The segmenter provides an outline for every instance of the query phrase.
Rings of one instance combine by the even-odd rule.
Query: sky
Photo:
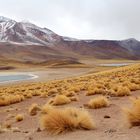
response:
[[[108,39],[112,40],[113,39],[118,40],[130,38],[135,38],[140,40],[140,0],[0,0],[0,16],[4,16],[13,19],[17,21],[28,21],[33,23],[39,26],[48,28],[49,29],[60,35],[80,39]]]

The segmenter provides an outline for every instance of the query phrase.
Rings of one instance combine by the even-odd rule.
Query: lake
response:
[[[37,78],[37,76],[36,75],[28,74],[10,74],[12,75],[8,74],[10,75],[0,75],[0,83],[8,82],[15,81],[20,81],[32,79]]]

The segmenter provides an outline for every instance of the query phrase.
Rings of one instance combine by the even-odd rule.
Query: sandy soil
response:
[[[124,118],[124,116],[122,112],[122,107],[127,107],[131,106],[131,102],[129,101],[128,97],[110,97],[111,105],[110,107],[99,109],[93,110],[95,109],[88,109],[88,110],[92,116],[97,125],[96,130],[86,131],[79,130],[77,131],[71,132],[57,136],[54,136],[48,135],[46,131],[37,132],[39,131],[37,131],[39,127],[39,118],[40,114],[39,114],[35,116],[30,116],[28,113],[28,107],[33,103],[37,103],[41,105],[45,104],[48,100],[50,98],[47,98],[33,97],[22,102],[4,107],[0,107],[0,124],[4,122],[13,124],[12,125],[12,127],[18,127],[20,131],[18,132],[11,132],[11,131],[3,133],[0,133],[0,140],[73,140],[71,139],[78,140],[132,140],[140,140],[140,134],[139,136],[140,128],[140,127],[134,127],[130,129],[127,124],[127,123]],[[29,80],[21,82],[8,83],[8,85],[13,84],[23,83],[30,82],[47,81],[51,80],[64,78],[76,76],[94,72],[95,68],[73,68],[75,69],[65,68],[54,69],[49,68],[51,69],[33,71],[30,69],[22,70],[22,69],[18,72],[24,72],[28,74],[34,74],[39,76],[39,78],[31,80]],[[95,96],[85,96],[85,93],[81,92],[79,95],[79,102],[71,102],[73,103],[67,105],[61,106],[60,107],[72,106],[77,107],[83,107],[83,104],[86,104],[89,100],[90,99]],[[18,114],[24,114],[25,116],[24,120],[20,122],[16,122],[14,117],[11,116]],[[132,96],[140,96],[140,91],[132,92]],[[110,118],[104,118],[105,114],[110,116]],[[13,73],[13,71],[12,71],[9,73]],[[17,72],[16,70],[14,73]]]
[[[32,70],[34,69],[22,69],[14,71],[0,71],[0,75],[7,75],[11,74],[9,75],[16,74],[34,74],[32,75],[38,76],[38,78],[25,80],[21,81],[12,81],[1,83],[0,82],[0,86],[6,85],[10,86],[8,85],[13,85],[26,83],[35,82],[45,82],[53,80],[62,79],[78,76],[84,75],[89,73],[93,73],[106,70],[112,69],[114,67],[92,67],[90,68],[47,68],[46,70],[44,69],[38,69]]]
[[[31,74],[36,75],[39,77],[35,79],[31,79],[20,81],[15,81],[17,82],[13,81],[13,82],[0,83],[0,85],[7,84],[7,85],[14,84],[22,83],[35,82],[49,81],[52,80],[61,79],[69,77],[77,76],[85,74],[90,72],[94,70],[94,68],[73,68],[75,69],[71,68],[72,69],[68,68],[54,68],[52,69],[50,68],[45,70],[43,69],[44,70],[39,70],[33,71],[30,69],[26,70],[28,69],[23,69],[19,71],[6,71],[8,72],[4,71],[0,72],[0,75],[15,74],[22,73],[27,74]]]
[[[57,136],[54,136],[48,135],[46,131],[44,131],[38,132],[37,130],[39,127],[39,114],[35,116],[30,116],[28,113],[28,107],[33,103],[37,103],[41,105],[45,104],[46,103],[48,99],[38,97],[34,97],[31,99],[29,99],[22,102],[4,107],[1,107],[0,112],[0,119],[1,117],[0,123],[5,121],[8,122],[12,123],[12,127],[18,127],[20,130],[20,132],[9,132],[1,133],[0,135],[0,139],[3,140],[73,140],[93,140],[91,139],[98,140],[139,140],[140,138],[139,131],[140,133],[140,127],[137,127],[129,128],[126,122],[125,121],[124,116],[122,112],[122,107],[131,107],[131,102],[127,99],[130,97],[110,97],[111,105],[110,107],[99,109],[88,109],[88,110],[92,116],[97,125],[97,126],[96,130],[86,131],[83,130],[71,132]],[[92,96],[85,96],[85,92],[81,92],[78,96],[79,96],[79,102],[71,102],[73,103],[67,105],[61,106],[60,107],[72,106],[79,107],[83,107],[83,104],[87,103],[88,101]],[[16,122],[14,117],[7,117],[11,115],[9,114],[15,115],[19,113],[21,113],[25,115],[25,116],[24,120],[20,122]],[[140,91],[132,92],[132,96],[136,96],[134,97],[140,96]],[[104,118],[105,114],[110,116],[110,118]]]
[[[80,62],[90,67],[86,67],[82,68],[80,67],[76,68],[78,67],[72,68],[74,67],[58,68],[53,68],[29,66],[24,67],[21,65],[19,65],[16,69],[8,70],[0,70],[0,75],[3,74],[15,74],[20,73],[29,74],[33,74],[38,76],[38,78],[34,79],[27,80],[15,82],[7,82],[3,84],[14,84],[30,82],[50,81],[51,80],[61,79],[69,77],[77,76],[89,73],[93,73],[97,72],[111,69],[117,67],[103,67],[98,65],[100,64],[111,63],[127,63],[131,62],[134,63],[138,63],[139,61],[121,60],[104,60],[92,59],[86,58],[88,59],[81,59]],[[0,85],[4,85],[2,84],[0,83]]]

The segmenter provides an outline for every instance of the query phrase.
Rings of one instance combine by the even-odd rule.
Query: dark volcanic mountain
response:
[[[103,40],[79,40],[71,38],[65,37],[60,36],[50,30],[46,28],[41,28],[31,23],[27,22],[17,22],[13,20],[4,17],[0,17],[0,59],[3,60],[9,60],[30,63],[35,62],[35,63],[39,62],[61,61],[68,61],[72,62],[77,61],[79,57],[90,57],[102,59],[114,59],[112,58],[121,59],[140,59],[140,42],[134,39],[122,40],[123,41]]]

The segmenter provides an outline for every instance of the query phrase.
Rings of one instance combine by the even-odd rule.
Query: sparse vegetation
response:
[[[45,104],[41,109],[41,113],[44,114],[48,114],[52,109],[53,111],[54,107],[48,104]]]
[[[42,128],[47,130],[49,133],[54,134],[58,134],[63,133],[68,131],[72,131],[76,129],[83,129],[90,130],[95,128],[95,125],[91,117],[87,111],[75,108],[70,108],[60,109],[52,108],[51,110],[47,112],[47,114],[42,115],[40,120],[41,126]]]
[[[62,95],[56,95],[56,96],[53,100],[52,98],[52,103],[49,104],[56,105],[62,105],[67,104],[71,102],[70,98],[66,97],[68,96]]]
[[[34,103],[35,104],[33,104],[29,107],[29,111],[28,109],[30,115],[33,116],[37,114],[37,112],[41,110],[40,106],[39,105]]]
[[[16,121],[18,122],[23,120],[24,119],[24,115],[22,114],[17,114],[15,117]]]
[[[70,78],[62,80],[57,80],[49,82],[45,82],[26,84],[19,85],[13,86],[0,87],[0,106],[4,106],[20,102],[27,99],[27,98],[31,98],[34,96],[38,96],[46,98],[50,96],[52,97],[50,101],[49,101],[51,104],[58,105],[59,103],[56,102],[61,102],[60,104],[66,104],[72,102],[70,101],[75,99],[70,97],[74,96],[78,96],[81,92],[87,95],[87,96],[92,95],[98,94],[112,96],[126,96],[130,95],[130,91],[135,91],[140,89],[140,64],[136,64],[136,65],[127,66],[118,68],[111,70],[96,73],[92,74],[88,74],[86,75],[73,78]]]
[[[8,107],[2,107],[6,110],[0,110],[0,114],[2,112],[7,113],[12,115],[7,116],[5,121],[1,121],[2,127],[0,125],[0,133],[6,133],[7,131],[28,133],[28,131],[23,131],[13,125],[19,124],[13,121],[14,118],[18,123],[24,119],[24,115],[20,114],[22,110],[22,107],[17,109],[12,104],[20,102],[26,100],[28,103],[36,101],[41,105],[36,104],[32,104],[29,108],[27,106],[28,112],[26,120],[28,120],[28,114],[34,121],[39,115],[40,121],[40,127],[34,129],[38,132],[43,130],[47,130],[46,132],[53,134],[57,134],[78,130],[76,129],[90,130],[95,128],[95,124],[93,118],[84,108],[90,109],[90,112],[94,113],[95,112],[102,114],[103,109],[94,111],[91,109],[96,109],[100,108],[107,107],[112,103],[112,104],[116,103],[117,105],[119,101],[115,101],[121,98],[126,101],[127,97],[122,98],[124,96],[133,96],[133,91],[140,90],[140,64],[118,68],[112,70],[91,74],[87,74],[83,76],[69,78],[61,80],[57,80],[46,82],[42,82],[16,85],[12,86],[0,86],[0,106],[11,105]],[[133,103],[133,107],[129,109],[124,109],[128,121],[131,126],[135,126],[140,125],[140,98],[136,99],[132,99]],[[103,114],[102,119],[106,119],[111,120],[111,124],[115,120],[110,118],[114,117],[112,113],[107,111],[112,110],[113,104],[110,108],[106,108],[106,114]],[[65,108],[65,104],[67,106],[72,105],[76,105],[81,109],[70,107]],[[3,126],[6,121],[8,125]],[[46,104],[42,106],[42,104],[44,101]],[[113,109],[118,109],[118,104],[117,106]],[[118,110],[114,110],[114,112],[118,112]],[[98,120],[97,116],[94,117]],[[88,101],[84,105],[85,101]],[[38,116],[33,116],[38,114]]]
[[[133,106],[129,109],[125,108],[124,111],[126,115],[128,122],[132,128],[132,126],[140,126],[140,98],[132,99],[131,97],[131,100],[133,104]]]
[[[105,90],[103,89],[97,88],[97,87],[93,89],[89,89],[87,93],[85,94],[88,96],[98,94],[105,94]]]
[[[127,87],[120,86],[120,88],[119,86],[116,92],[116,96],[129,96],[130,94],[130,89]]]
[[[109,106],[110,103],[109,102],[107,98],[103,96],[99,96],[97,97],[96,97],[90,100],[88,104],[87,105],[89,108],[94,109],[105,107]]]
[[[79,98],[75,96],[74,97],[70,97],[70,100],[73,101],[79,101]]]

